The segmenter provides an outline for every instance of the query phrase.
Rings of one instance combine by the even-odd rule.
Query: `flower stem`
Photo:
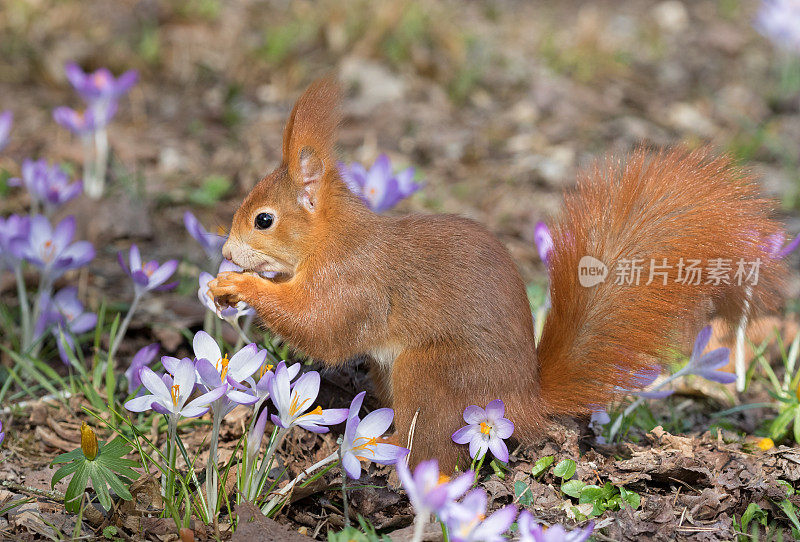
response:
[[[242,328],[239,324],[237,319],[231,319],[229,321],[237,332],[239,337],[235,346],[234,350],[238,350],[245,344],[249,344],[252,342],[249,338],[245,333]]]
[[[177,417],[173,415],[168,415],[168,447],[169,468],[167,478],[166,488],[164,498],[172,501],[175,497],[175,493],[174,489],[176,469],[177,451]]]
[[[99,198],[102,193],[102,186],[99,185],[97,177],[96,166],[97,161],[93,159],[96,153],[96,149],[93,144],[91,135],[87,135],[82,138],[84,156],[83,165],[83,175],[84,191],[90,198],[95,199]]]
[[[206,473],[206,491],[208,500],[207,507],[209,518],[215,518],[218,498],[217,453],[220,429],[221,425],[221,406],[214,405],[213,414],[212,431]]]
[[[24,351],[28,349],[32,340],[31,331],[32,326],[29,303],[21,265],[19,265],[14,268],[21,314],[22,342],[22,350]]]
[[[346,528],[350,526],[349,511],[346,482],[347,484],[347,474],[342,468],[342,487],[343,505],[343,509],[344,527]],[[340,446],[338,453],[340,460],[342,460],[342,451]]]
[[[428,514],[417,514],[415,518],[415,526],[413,535],[412,542],[422,542],[424,530],[424,528],[427,523],[427,519]]]
[[[108,159],[108,143],[107,132],[104,127],[95,131],[94,135],[95,149],[95,179],[97,183],[95,194],[89,194],[95,199],[99,198],[103,195]]]
[[[247,499],[253,501],[259,494],[262,488],[269,467],[272,463],[273,457],[278,447],[290,430],[278,427],[270,441],[270,444],[265,454],[255,478],[257,484],[251,486]]]
[[[31,337],[27,346],[29,349],[34,342],[33,331],[41,315],[43,308],[43,300],[52,298],[53,280],[46,274],[40,278],[39,292],[35,302],[31,323],[32,328]],[[41,340],[33,349],[32,356],[35,357],[38,353],[42,345]],[[41,332],[44,333],[45,329]]]
[[[108,354],[108,361],[111,362],[126,333],[133,316],[137,308],[143,294],[136,292],[128,312],[117,331],[116,336]]]

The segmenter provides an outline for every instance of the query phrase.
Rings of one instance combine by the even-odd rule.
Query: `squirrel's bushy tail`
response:
[[[675,150],[652,154],[640,149],[625,161],[611,159],[580,176],[576,191],[565,198],[564,211],[552,231],[555,247],[550,259],[552,305],[537,349],[542,399],[550,415],[586,413],[605,404],[619,391],[636,388],[648,370],[673,359],[675,348],[689,348],[694,335],[714,311],[736,322],[747,305],[750,311],[774,307],[784,265],[772,249],[778,238],[783,241],[781,226],[770,219],[771,203],[759,196],[758,186],[726,157],[713,157],[708,150],[691,151]],[[695,260],[702,273],[699,284],[678,282],[687,277],[689,265]],[[596,285],[583,286],[602,274],[602,266],[591,260],[580,260],[588,255],[607,266],[607,277]],[[759,266],[757,282],[753,275],[747,276],[754,266]],[[716,280],[727,271],[728,284]],[[641,268],[638,284],[634,269]],[[741,263],[745,275],[737,275]]]

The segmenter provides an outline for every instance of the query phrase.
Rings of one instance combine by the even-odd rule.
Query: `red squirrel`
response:
[[[645,372],[668,361],[676,346],[687,344],[714,310],[736,323],[747,306],[751,311],[775,307],[784,263],[771,255],[768,240],[783,231],[770,217],[772,204],[759,196],[755,183],[725,158],[712,156],[707,150],[636,151],[625,164],[612,158],[580,176],[576,191],[566,195],[564,209],[552,231],[554,248],[549,261],[551,307],[538,347],[524,282],[509,252],[483,225],[455,215],[382,216],[371,212],[338,176],[334,153],[335,133],[340,117],[340,89],[330,77],[313,83],[297,101],[284,130],[282,163],[254,187],[235,214],[223,254],[246,271],[221,274],[208,285],[219,304],[245,302],[256,310],[264,324],[299,350],[332,366],[368,356],[376,390],[395,410],[396,442],[404,445],[415,417],[410,463],[436,457],[444,470],[453,470],[466,448],[450,441],[466,407],[502,398],[517,441],[529,442],[539,435],[552,415],[585,415],[605,405],[616,395],[641,384]],[[592,287],[581,286],[579,270],[583,256],[590,256],[609,266],[635,258],[678,266],[678,261],[724,259],[760,263],[757,284],[729,284],[702,281],[695,285],[676,283],[676,268],[665,285],[660,278],[646,285],[646,272],[638,285],[617,284],[612,275]]]

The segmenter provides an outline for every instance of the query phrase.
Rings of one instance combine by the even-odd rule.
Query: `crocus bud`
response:
[[[99,449],[97,438],[93,430],[87,423],[83,422],[81,426],[81,448],[85,457],[92,462],[97,457]]]

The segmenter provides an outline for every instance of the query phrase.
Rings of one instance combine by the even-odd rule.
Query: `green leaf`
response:
[[[64,465],[55,472],[51,480],[51,488],[54,488],[57,483],[67,476],[74,473],[85,462],[85,458],[84,457],[82,461],[78,460],[68,464]],[[80,457],[83,457],[82,453]]]
[[[563,480],[567,480],[571,478],[575,473],[576,469],[576,462],[570,459],[566,459],[559,462],[556,466],[554,470],[555,475]]]
[[[579,497],[579,504],[588,503],[594,503],[601,502],[604,498],[604,492],[603,488],[596,485],[587,485],[582,488]]]
[[[793,434],[795,443],[800,443],[800,408],[796,408],[795,411],[794,421],[793,428]]]
[[[103,475],[108,484],[115,493],[122,499],[128,501],[132,500],[132,496],[128,489],[116,474],[106,467],[102,465],[98,465],[98,471],[102,472]]]
[[[78,449],[72,451],[61,454],[52,460],[50,464],[52,465],[74,461],[76,459],[86,459],[82,452],[81,448],[76,448]]]
[[[743,531],[746,531],[748,526],[753,519],[756,519],[761,525],[766,526],[767,520],[767,514],[757,503],[750,503],[741,518],[741,526]]]
[[[89,475],[88,461],[83,461],[79,466],[68,486],[65,495],[65,507],[68,512],[74,513],[78,513],[80,509],[83,495],[86,489]]]
[[[789,422],[790,424],[795,414],[794,408],[788,408],[779,414],[772,423],[769,430],[770,436],[774,441],[778,441],[787,433]]]
[[[536,477],[540,475],[552,465],[554,461],[554,456],[544,456],[536,461],[531,471],[532,476]]]
[[[791,496],[796,492],[789,482],[782,480],[779,479],[775,481],[783,487],[785,491],[787,496]]]
[[[103,536],[108,539],[112,539],[118,534],[118,530],[115,526],[111,525],[109,525],[103,529]]]
[[[796,529],[800,530],[800,522],[796,514],[794,505],[787,499],[780,502],[780,507],[789,518],[792,523]]]
[[[110,511],[113,505],[113,502],[110,496],[107,485],[107,480],[105,474],[107,469],[106,469],[101,465],[93,464],[90,470],[90,476],[94,490],[99,500],[100,504],[106,511]]]
[[[530,506],[533,502],[533,495],[529,486],[525,482],[521,481],[516,481],[514,484],[515,501],[520,503],[520,505],[525,506]]]
[[[620,495],[623,501],[630,505],[633,509],[638,509],[641,504],[641,498],[639,494],[632,491],[627,491],[624,487],[620,487]]]
[[[565,482],[561,485],[561,491],[567,495],[576,498],[580,496],[581,491],[586,484],[584,482],[574,479],[576,480],[569,480]]]

